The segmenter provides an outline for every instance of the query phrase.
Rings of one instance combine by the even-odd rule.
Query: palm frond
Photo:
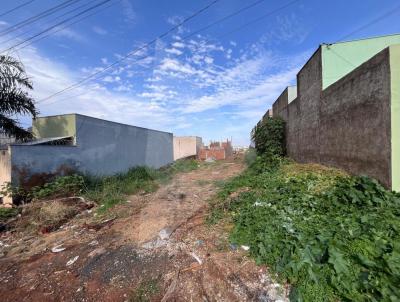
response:
[[[21,127],[17,120],[13,119],[2,114],[0,114],[0,130],[10,137],[14,137],[18,140],[24,140],[32,138],[32,135],[33,134]]]
[[[37,112],[34,101],[31,97],[29,97],[27,93],[22,90],[18,88],[12,88],[14,89],[0,90],[0,112],[7,115],[24,114],[29,114],[36,118]]]

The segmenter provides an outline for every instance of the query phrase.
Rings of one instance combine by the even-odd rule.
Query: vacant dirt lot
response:
[[[286,301],[287,289],[272,281],[265,267],[256,266],[253,260],[246,256],[245,248],[229,245],[228,234],[230,226],[225,223],[211,226],[206,225],[207,202],[216,192],[218,183],[240,173],[243,168],[242,162],[233,160],[201,165],[198,170],[179,174],[169,183],[160,187],[158,191],[150,194],[130,196],[125,203],[117,206],[104,217],[99,218],[94,215],[95,211],[88,210],[51,233],[29,237],[13,234],[2,235],[0,248],[4,251],[0,260],[0,295],[2,301]]]

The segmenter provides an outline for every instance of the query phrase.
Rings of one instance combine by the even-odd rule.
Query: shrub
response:
[[[56,177],[54,181],[47,183],[42,186],[38,187],[33,187],[30,193],[30,196],[35,199],[42,199],[51,197],[54,198],[59,197],[72,196],[81,193],[83,189],[84,185],[84,178],[80,175],[75,174],[73,175]]]
[[[0,207],[0,223],[3,222],[4,222],[13,217],[14,217],[19,214],[19,209],[15,208],[10,208]]]
[[[253,148],[251,148],[247,150],[244,156],[244,160],[247,166],[249,166],[253,163],[254,163],[257,158],[257,154],[255,149]]]
[[[285,123],[283,119],[279,117],[275,118],[271,117],[268,117],[256,125],[252,132],[252,140],[254,141],[256,150],[259,155],[274,156],[284,156],[286,152],[285,131]]]

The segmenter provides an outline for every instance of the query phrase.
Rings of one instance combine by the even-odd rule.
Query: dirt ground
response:
[[[1,235],[0,242],[0,291],[1,301],[287,301],[288,289],[274,282],[266,267],[258,266],[247,255],[246,247],[231,245],[228,239],[229,225],[223,222],[210,226],[205,223],[208,201],[216,192],[218,183],[240,173],[243,168],[242,160],[232,160],[201,165],[197,170],[176,175],[172,181],[162,186],[154,193],[130,196],[125,203],[117,206],[99,221],[95,216],[95,210],[87,210],[53,232],[36,236]]]

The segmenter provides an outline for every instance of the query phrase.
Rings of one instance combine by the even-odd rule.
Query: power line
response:
[[[0,13],[0,17],[2,17],[21,8],[28,5],[36,0],[31,0],[29,1],[28,1],[17,6],[1,14]]]
[[[106,3],[112,1],[110,0],[105,0],[101,2],[84,10],[79,13],[68,18],[34,35],[22,41],[17,43],[10,47],[6,49],[1,51],[1,53],[8,51],[25,43],[30,41],[39,36],[45,33],[50,31],[55,28],[69,21],[73,20],[73,19],[82,15],[89,11],[90,11],[105,4]]]
[[[68,90],[72,89],[81,85],[88,80],[101,73],[109,69],[123,61],[134,54],[140,51],[153,44],[158,40],[161,39],[177,29],[209,8],[221,0],[213,0],[212,2],[185,19],[162,34],[158,36],[152,40],[146,43],[142,46],[137,48],[133,51],[130,52],[118,60],[115,61],[107,66],[103,69],[99,71],[95,72],[81,80],[55,93],[41,100],[36,103],[40,103],[47,100]]]
[[[87,94],[88,92],[89,91],[85,91],[82,93],[74,94],[73,96],[69,96],[61,99],[54,100],[53,102],[47,103],[45,104],[48,105],[52,105],[60,101],[65,101],[70,99],[73,98],[79,97]],[[282,63],[286,63],[286,60],[284,59],[279,59],[275,62],[279,64],[282,62]],[[148,57],[149,56],[145,56],[141,58],[140,58],[134,62],[142,60]],[[264,83],[273,83],[276,81],[268,81]],[[159,65],[161,64],[156,64],[158,65],[153,65],[153,67]],[[98,79],[101,77],[98,77],[94,79]],[[40,101],[36,103],[41,103],[41,101]],[[198,47],[199,48],[202,46]],[[184,40],[183,38],[182,40]]]
[[[333,43],[336,43],[340,41],[343,41],[356,33],[363,30],[368,27],[386,18],[400,10],[400,5],[392,9],[379,16],[368,23],[362,26],[346,35],[342,37],[335,42]]]
[[[58,20],[63,17],[71,13],[79,10],[84,7],[89,5],[94,2],[99,1],[97,0],[93,0],[89,2],[79,6],[54,18],[48,21],[51,22]],[[33,31],[34,29],[35,28],[31,28],[15,36],[1,42],[3,44],[5,44],[20,37]]]
[[[67,0],[60,4],[59,4],[36,15],[27,19],[7,28],[1,31],[0,32],[0,36],[3,36],[15,31],[21,28],[31,24],[39,20],[59,11],[80,1],[82,0]]]
[[[203,31],[230,18],[238,14],[259,4],[265,0],[260,0],[243,8],[227,16],[220,19],[215,22],[208,25],[200,30],[201,31]],[[77,20],[77,22],[74,22],[64,27],[63,27],[56,31],[52,32],[47,35],[29,43],[17,49],[18,50],[20,50],[30,45],[43,39],[48,36],[57,32],[80,21],[81,20],[86,18],[85,16],[84,18]],[[295,4],[293,3],[297,2],[301,0],[296,0],[276,10],[277,11],[281,10],[285,8],[290,5]],[[268,14],[263,16],[258,19],[266,18],[264,17],[268,16],[276,11],[273,11]],[[197,31],[193,33],[190,35],[192,36],[198,33],[199,31]],[[248,22],[245,26],[250,25]],[[252,22],[250,23],[255,23],[256,22]],[[233,32],[237,30],[232,31]],[[260,20],[255,20],[258,21]]]
[[[218,36],[217,39],[224,37],[233,33],[241,30],[244,28],[278,12],[285,9],[290,6],[300,1],[301,0],[294,0],[265,14],[242,25],[224,34]],[[199,29],[182,38],[182,40],[186,40],[199,33],[236,15],[240,12],[242,12],[262,2],[263,1],[257,1],[248,6],[244,7],[237,11],[219,19],[206,26]],[[95,73],[91,75],[79,82],[60,92],[61,93],[70,89],[77,88],[90,79],[97,75],[101,74],[110,68],[111,63],[108,67]],[[149,57],[149,55],[146,55],[136,59],[131,63],[136,63]],[[58,94],[58,92],[48,97],[37,102],[38,104],[43,102],[49,99]],[[125,57],[116,62],[118,63],[126,59],[128,57]],[[75,96],[80,96],[85,94],[88,92],[84,92]],[[209,42],[213,39],[205,40],[205,43]],[[93,79],[98,79],[101,77],[96,77]],[[196,48],[200,48],[203,46],[201,45]],[[168,46],[172,46],[171,42]],[[50,104],[57,102],[56,100]]]
[[[82,17],[71,23],[64,25],[66,26],[57,27],[55,27],[59,29],[52,31],[51,31],[47,34],[24,45],[16,49],[14,49],[15,51],[23,49],[27,47],[48,37],[49,36],[61,31],[66,28],[71,27],[71,26],[84,20],[109,8],[110,7],[115,5],[124,0],[117,0],[117,1],[100,9],[93,12]],[[110,0],[112,1],[114,0]]]
[[[252,20],[242,25],[237,27],[230,31],[218,36],[215,38],[213,39],[219,39],[227,36],[231,34],[241,30],[248,26],[258,22],[280,11],[285,9],[290,6],[296,3],[302,1],[300,0],[294,0],[274,10],[267,12],[269,13],[264,14],[259,17]],[[210,42],[211,40],[212,39],[208,40],[205,42]]]

